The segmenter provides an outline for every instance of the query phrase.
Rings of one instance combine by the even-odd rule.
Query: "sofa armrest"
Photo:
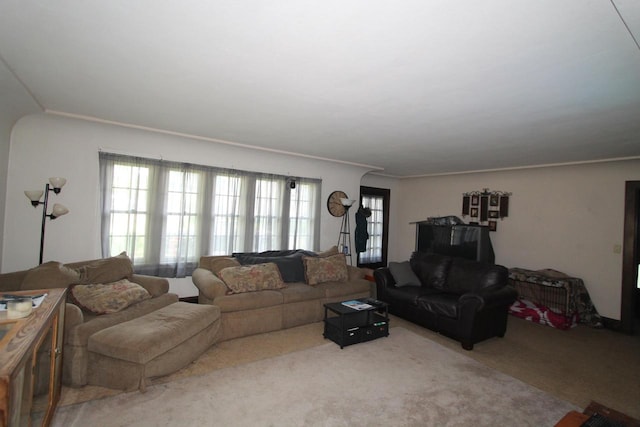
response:
[[[387,293],[387,288],[396,288],[396,282],[391,273],[389,267],[381,267],[373,271],[376,284],[376,298],[383,301],[388,300]]]
[[[475,292],[467,293],[461,296],[459,300],[461,307],[469,306],[474,307],[474,311],[478,311],[484,309],[485,307],[490,308],[510,305],[517,299],[517,291],[512,287],[507,285],[499,288],[485,288]]]
[[[71,303],[66,303],[65,310],[65,330],[68,331],[80,324],[84,323],[84,316],[81,309],[77,306]]]
[[[349,279],[350,281],[358,279],[363,279],[365,276],[365,271],[362,269],[358,267],[347,265]]]
[[[150,293],[152,297],[157,297],[163,294],[168,293],[169,289],[169,283],[167,279],[158,277],[138,274],[133,274],[131,280],[133,282],[138,284],[146,289]]]
[[[196,268],[192,274],[192,280],[194,284],[198,289],[201,295],[212,301],[217,297],[226,295],[227,291],[227,287],[222,280],[215,275],[212,271],[204,268]]]
[[[22,271],[12,272],[8,273],[0,274],[0,292],[13,291],[22,290],[22,284],[29,270],[24,270]]]

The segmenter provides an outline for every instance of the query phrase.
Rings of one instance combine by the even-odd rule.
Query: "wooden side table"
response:
[[[7,319],[6,311],[0,312],[0,391],[0,427],[34,425],[48,425],[53,417],[59,398],[61,389],[63,339],[66,289],[49,289],[45,290],[10,292],[14,295],[31,295],[48,294],[39,306],[29,316],[19,319]]]

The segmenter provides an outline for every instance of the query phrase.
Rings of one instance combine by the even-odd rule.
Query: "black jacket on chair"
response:
[[[508,309],[517,297],[517,293],[508,283],[508,270],[502,266],[428,253],[415,252],[410,259],[411,269],[420,280],[420,286],[398,286],[388,267],[378,268],[374,273],[377,289],[377,299],[389,303],[389,312],[403,318],[460,341],[464,349],[472,350],[475,343],[495,336],[503,337],[506,332]]]

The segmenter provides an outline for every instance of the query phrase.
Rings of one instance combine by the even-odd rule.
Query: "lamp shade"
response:
[[[42,196],[44,192],[43,190],[25,190],[24,193],[32,202],[38,202]]]
[[[353,199],[341,198],[340,200],[343,206],[348,207],[352,206],[355,202],[357,200]]]
[[[51,218],[51,219],[55,219],[56,218],[64,215],[68,213],[69,211],[65,206],[55,203],[52,209]]]
[[[50,183],[54,188],[55,189],[59,189],[63,187],[66,183],[66,178],[58,177],[52,177],[48,179]]]

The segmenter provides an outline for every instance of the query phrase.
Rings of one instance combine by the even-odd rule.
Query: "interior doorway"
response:
[[[366,229],[368,234],[363,252],[357,252],[357,266],[367,268],[375,269],[387,265],[389,222],[390,190],[389,189],[360,186],[360,207],[368,209],[370,215],[367,219]]]
[[[640,181],[627,181],[625,188],[625,208],[623,254],[622,288],[621,297],[621,316],[620,329],[624,332],[631,334],[640,334],[640,292],[638,279],[639,274],[640,254]]]

